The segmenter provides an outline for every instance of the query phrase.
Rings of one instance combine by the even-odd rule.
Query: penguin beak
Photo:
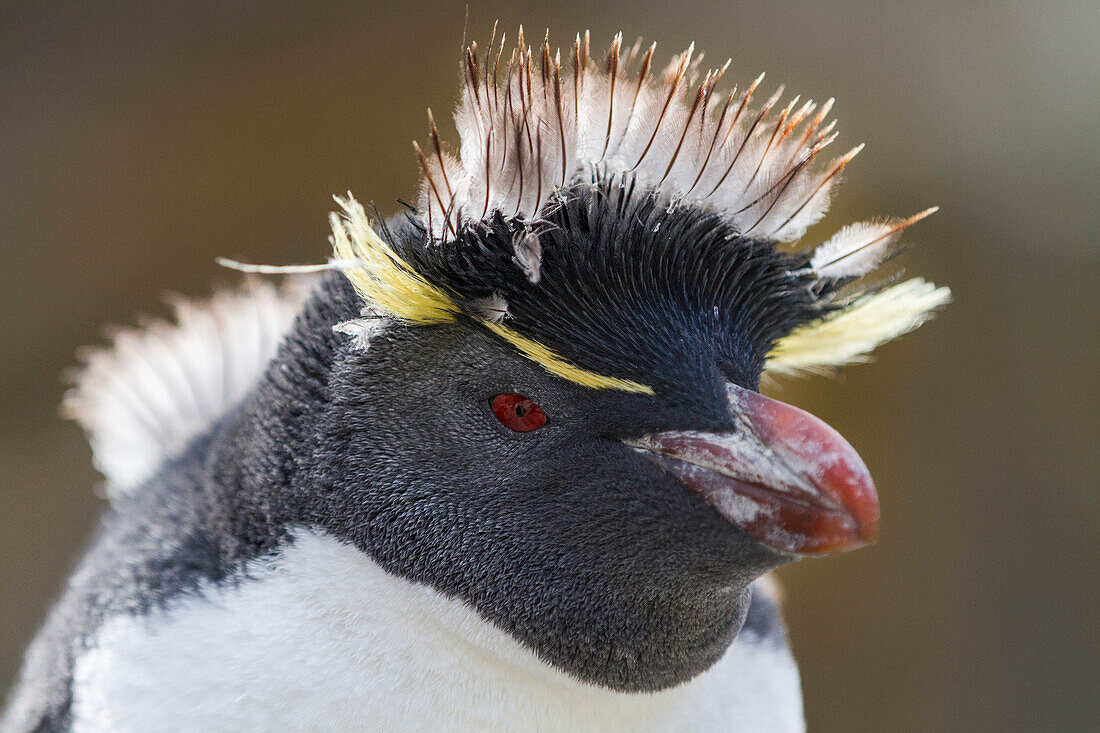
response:
[[[729,406],[738,426],[730,434],[686,431],[661,432],[626,442],[647,454],[659,465],[708,502],[721,515],[762,544],[784,553],[809,556],[843,552],[871,543],[878,537],[879,507],[876,491],[866,466],[848,442],[824,422],[802,410],[734,385],[728,385]]]

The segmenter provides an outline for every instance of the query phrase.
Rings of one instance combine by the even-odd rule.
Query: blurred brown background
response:
[[[787,569],[788,618],[802,670],[809,724],[816,731],[951,730],[1097,730],[1100,725],[1100,651],[1098,647],[1098,338],[1100,247],[1096,240],[1100,140],[1099,3],[703,2],[479,2],[469,9],[469,34],[484,41],[495,17],[511,33],[521,21],[535,37],[548,25],[562,44],[586,26],[602,48],[616,30],[657,40],[666,57],[695,39],[712,62],[733,56],[732,79],[744,83],[766,68],[770,81],[819,100],[835,94],[843,144],[868,143],[814,242],[849,220],[942,205],[941,213],[912,230],[908,269],[954,288],[956,301],[935,323],[879,352],[876,365],[848,369],[840,379],[784,383],[782,395],[834,424],[860,450],[881,488],[885,526],[878,547]],[[349,190],[391,212],[396,196],[412,197],[417,170],[408,141],[425,135],[424,106],[444,117],[456,95],[465,10],[459,3],[180,2],[176,3],[0,3],[0,690],[8,688],[22,653],[101,511],[88,449],[77,429],[57,416],[62,370],[73,364],[76,347],[101,340],[102,326],[164,311],[163,292],[201,295],[235,277],[213,264],[217,254],[274,263],[323,261],[331,193]]]

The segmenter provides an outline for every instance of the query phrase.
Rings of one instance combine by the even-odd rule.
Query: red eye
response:
[[[492,410],[502,424],[514,431],[521,432],[529,432],[541,427],[546,423],[547,418],[543,410],[531,400],[521,395],[508,393],[498,395],[492,398],[491,403]]]

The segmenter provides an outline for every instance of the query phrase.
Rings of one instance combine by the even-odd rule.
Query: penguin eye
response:
[[[522,395],[508,393],[497,395],[492,398],[490,403],[494,413],[501,423],[510,429],[517,432],[529,432],[541,427],[546,423],[547,417],[543,410],[535,403]]]

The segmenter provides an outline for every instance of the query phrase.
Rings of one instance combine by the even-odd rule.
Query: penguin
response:
[[[715,90],[729,64],[702,74],[692,47],[654,74],[654,46],[625,48],[617,35],[603,63],[592,60],[587,33],[563,53],[526,44],[521,29],[509,59],[495,29],[487,50],[466,49],[458,110],[459,155],[446,150],[432,120],[427,151],[414,144],[422,175],[417,205],[386,221],[346,195],[331,218],[333,257],[307,275],[289,269],[282,287],[251,275],[240,289],[176,304],[176,320],[118,333],[112,346],[90,353],[64,407],[86,429],[111,502],[88,549],[30,649],[0,726],[4,731],[229,730],[805,730],[800,684],[769,572],[790,561],[856,549],[877,539],[880,507],[868,469],[844,437],[812,415],[759,393],[762,378],[834,369],[919,326],[949,300],[950,292],[918,278],[898,281],[872,275],[898,252],[901,231],[924,216],[850,224],[816,247],[798,244],[805,230],[823,217],[837,179],[859,148],[822,165],[818,154],[836,138],[825,105],[751,101],[762,80],[720,96]]]

